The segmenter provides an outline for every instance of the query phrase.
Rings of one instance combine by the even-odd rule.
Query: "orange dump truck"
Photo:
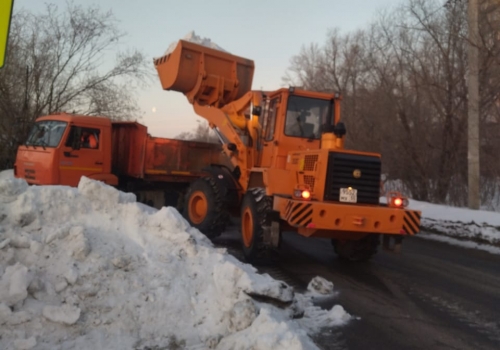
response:
[[[77,186],[81,177],[86,176],[137,194],[140,201],[156,207],[167,205],[182,206],[182,196],[178,195],[194,180],[207,174],[203,169],[210,163],[223,164],[225,160],[220,145],[206,143],[153,137],[149,135],[145,126],[135,122],[114,122],[104,117],[85,116],[62,113],[38,118],[25,143],[19,147],[14,168],[15,177],[25,178],[28,183],[35,185],[62,185]]]

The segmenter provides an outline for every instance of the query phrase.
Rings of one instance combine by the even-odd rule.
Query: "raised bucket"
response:
[[[187,41],[180,40],[175,48],[171,53],[154,60],[155,67],[158,73],[163,89],[181,92],[186,95],[191,104],[195,102],[201,105],[208,105],[220,107],[238,99],[251,90],[254,68],[254,61]]]

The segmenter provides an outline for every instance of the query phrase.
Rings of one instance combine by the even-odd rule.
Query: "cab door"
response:
[[[279,103],[280,98],[276,97],[266,101],[266,105],[264,109],[263,132],[262,138],[263,140],[263,146],[261,152],[260,166],[265,168],[271,167],[275,155],[276,141],[275,132],[278,113]]]
[[[104,149],[101,137],[103,133],[101,128],[84,126],[72,125],[65,142],[61,150],[59,157],[59,177],[61,185],[77,186],[82,176],[91,177],[97,174],[102,174],[104,170]],[[86,135],[91,135],[97,141],[90,143],[84,139]]]

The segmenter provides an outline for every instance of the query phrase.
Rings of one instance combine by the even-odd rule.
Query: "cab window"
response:
[[[55,121],[45,120],[35,123],[31,131],[26,142],[26,146],[56,147],[58,146],[62,137],[67,126],[67,123],[62,121]]]
[[[285,135],[295,137],[299,137],[313,139],[320,139],[321,127],[332,118],[332,105],[331,100],[324,100],[293,95],[289,97],[288,102],[285,124]]]
[[[72,126],[65,145],[68,147],[73,147],[78,144],[77,148],[90,149],[98,149],[100,142],[100,129]]]

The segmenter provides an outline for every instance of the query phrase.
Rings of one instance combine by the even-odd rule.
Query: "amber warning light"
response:
[[[307,200],[310,199],[311,195],[311,193],[309,190],[305,190],[297,189],[294,192],[294,197],[295,197]]]
[[[402,196],[400,193],[396,192],[389,192],[387,195],[387,202],[390,207],[403,208],[407,206],[408,206],[409,202],[407,198]]]

